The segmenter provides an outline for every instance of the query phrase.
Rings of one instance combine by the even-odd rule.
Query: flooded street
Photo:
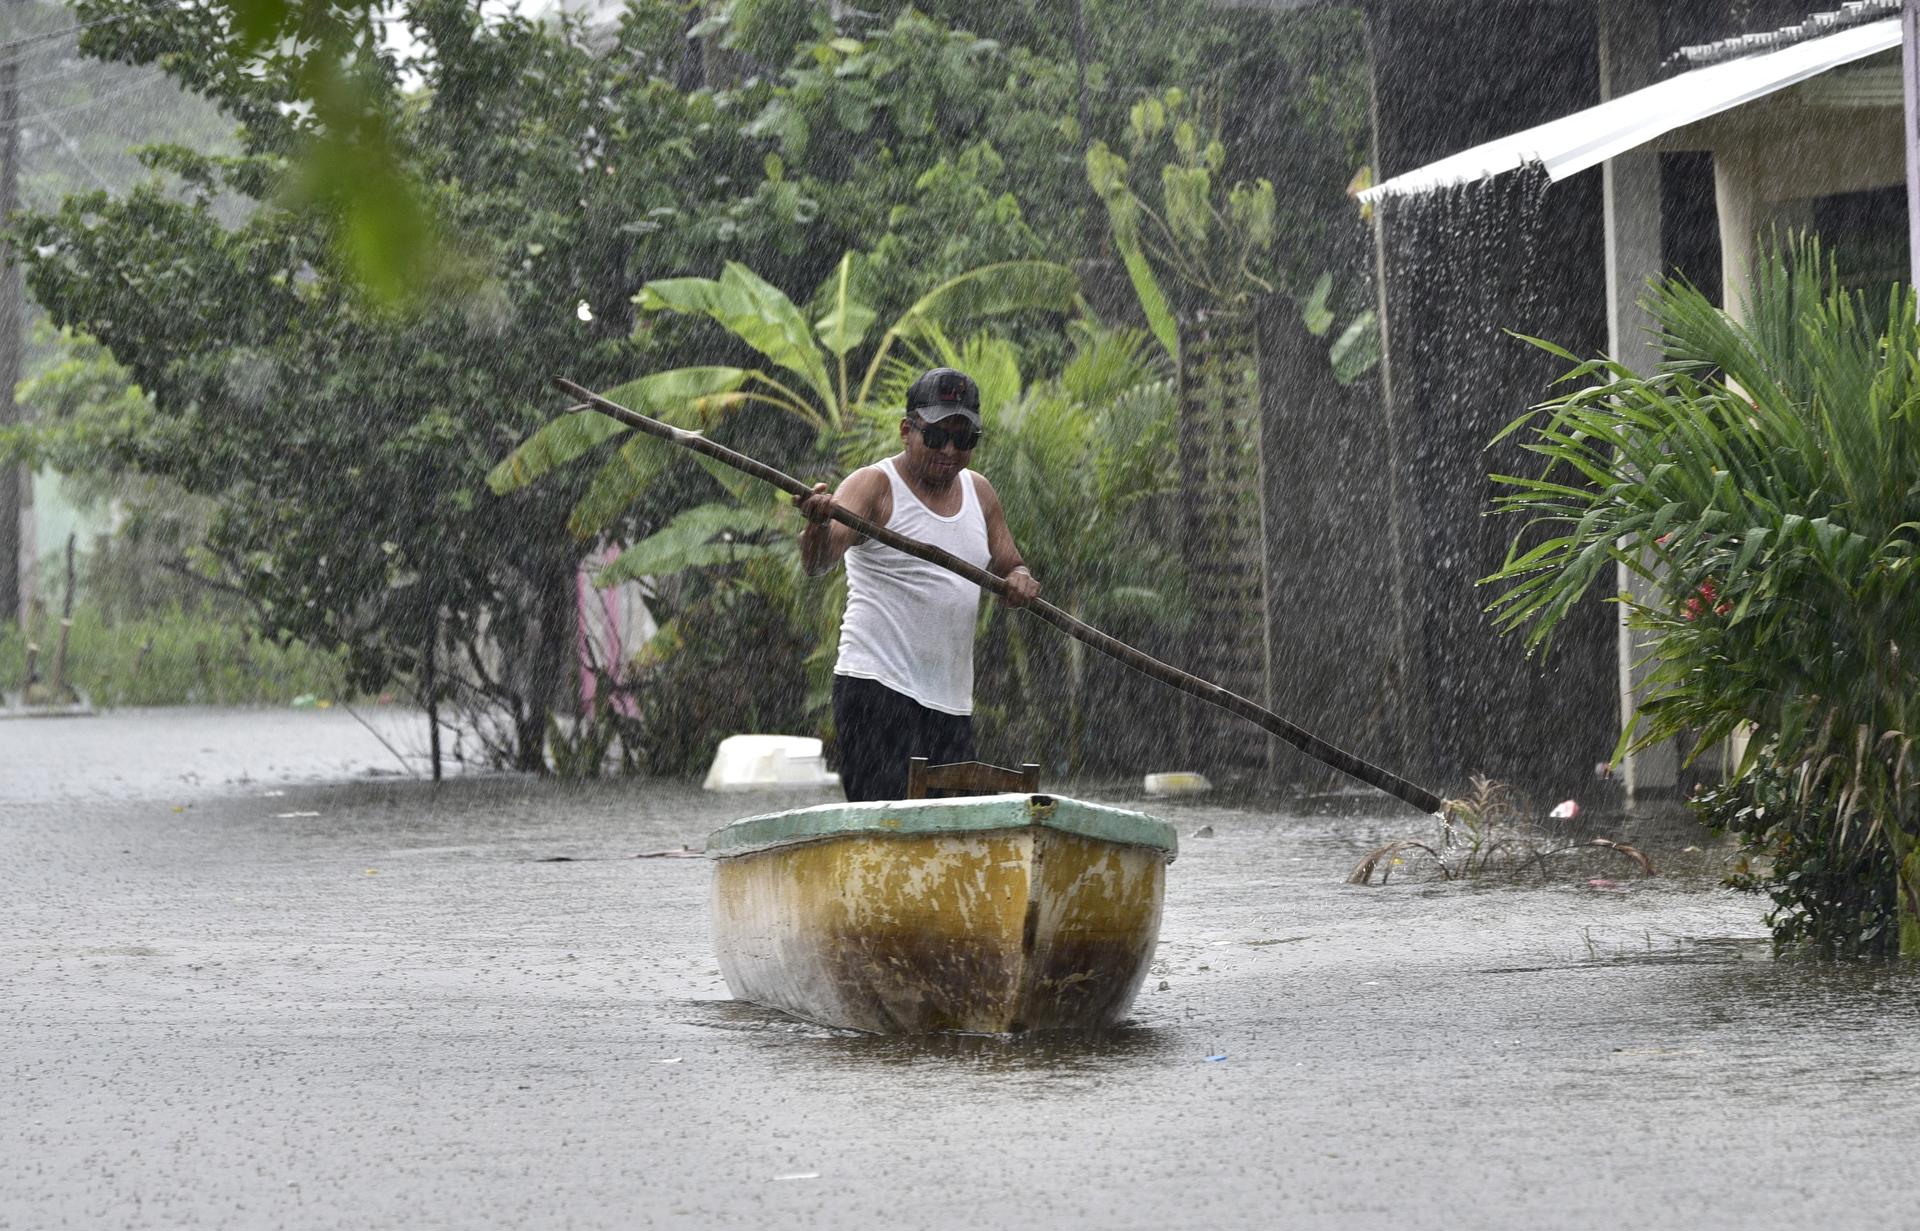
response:
[[[1623,867],[1595,888],[1586,869],[1540,884],[1347,886],[1343,878],[1372,845],[1419,829],[1418,817],[1269,815],[1199,803],[1152,807],[1181,829],[1159,952],[1130,1027],[1098,1038],[868,1038],[805,1026],[729,1000],[708,946],[705,861],[632,856],[693,844],[731,817],[825,798],[709,795],[692,786],[620,781],[578,790],[513,778],[420,782],[354,718],[338,711],[123,711],[92,719],[0,723],[3,1059],[0,1074],[0,1227],[1312,1227],[1758,1227],[1904,1225],[1919,1186],[1897,1158],[1920,1129],[1919,981],[1905,970],[1773,962],[1758,900],[1715,889],[1719,854],[1683,825],[1636,830],[1664,874],[1644,881]],[[425,742],[411,714],[367,715],[402,755]]]

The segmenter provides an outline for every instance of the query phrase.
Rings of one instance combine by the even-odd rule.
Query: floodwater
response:
[[[401,771],[424,740],[412,714],[367,714],[394,751],[341,712],[131,711],[87,719],[0,722],[0,1041],[0,1227],[231,1228],[1036,1227],[1745,1228],[1910,1226],[1918,1182],[1904,1152],[1920,1133],[1916,975],[1882,966],[1836,968],[1769,958],[1758,901],[1714,888],[1721,852],[1685,826],[1642,824],[1630,832],[1665,865],[1657,880],[1583,864],[1544,884],[1346,886],[1344,876],[1371,845],[1421,827],[1389,806],[1361,817],[1286,815],[1188,802],[1154,809],[1180,826],[1160,951],[1130,1027],[1097,1037],[887,1039],[834,1033],[729,1001],[709,951],[703,860],[632,856],[691,844],[734,815],[821,797],[710,796],[688,786],[617,782],[574,791],[535,781],[470,777],[435,788]]]

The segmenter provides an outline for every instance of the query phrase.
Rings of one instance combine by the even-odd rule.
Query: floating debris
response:
[[[1150,796],[1166,796],[1204,793],[1212,789],[1211,783],[1204,775],[1194,772],[1175,771],[1146,774],[1144,781],[1144,790]]]

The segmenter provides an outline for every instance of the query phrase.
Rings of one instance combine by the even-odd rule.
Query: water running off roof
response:
[[[1901,45],[1901,20],[1895,16],[1845,28],[1839,32],[1696,69],[1561,118],[1467,150],[1390,179],[1358,194],[1363,201],[1414,194],[1493,177],[1532,163],[1540,163],[1551,180],[1558,181],[1685,126],[1761,98],[1826,72]]]

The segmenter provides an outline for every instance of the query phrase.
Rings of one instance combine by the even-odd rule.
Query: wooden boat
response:
[[[825,1025],[882,1033],[962,1032],[993,1033],[1111,1026],[1123,1018],[1146,974],[1159,932],[1166,868],[1177,852],[1174,828],[1144,814],[1057,796],[1011,793],[975,797],[825,805],[742,819],[712,834],[706,850],[714,860],[713,927],[720,968],[734,996]]]

